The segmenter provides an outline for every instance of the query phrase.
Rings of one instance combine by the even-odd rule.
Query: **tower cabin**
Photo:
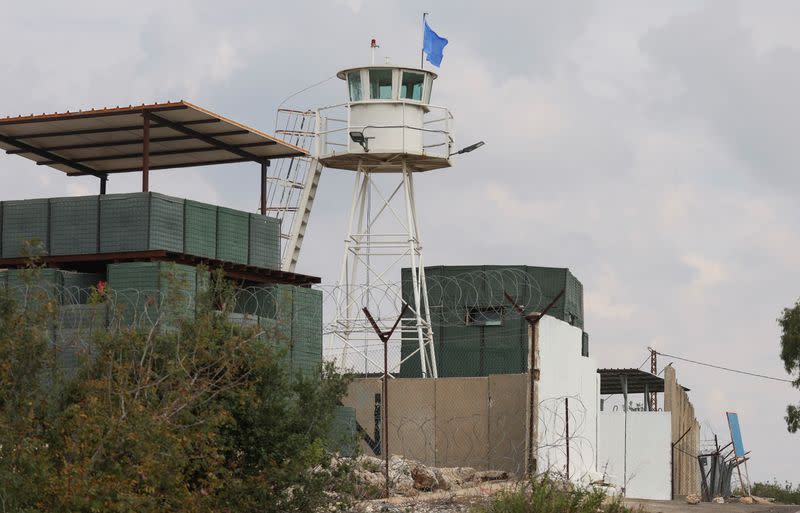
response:
[[[326,115],[325,109],[321,109],[319,158],[325,167],[354,170],[365,169],[375,172],[400,172],[404,163],[410,171],[427,171],[451,166],[449,159],[452,146],[451,128],[452,117],[447,109],[430,104],[433,82],[438,76],[429,70],[390,65],[373,65],[342,70],[336,75],[347,84],[348,101],[344,105],[347,109],[347,120]]]

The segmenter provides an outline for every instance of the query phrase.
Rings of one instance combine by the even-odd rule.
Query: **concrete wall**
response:
[[[624,488],[627,497],[646,499],[666,500],[670,499],[670,468],[671,416],[669,412],[627,412],[627,419],[624,411],[602,411],[598,417],[598,456],[597,470],[605,475],[606,481],[612,483],[621,490]]]
[[[599,399],[599,377],[594,359],[581,356],[582,330],[550,316],[545,316],[539,321],[538,334],[540,381],[539,379],[538,470],[566,474],[566,408],[565,399],[569,398],[570,456],[569,477],[576,482],[586,482],[589,473],[596,469],[597,417]]]
[[[437,467],[468,466],[480,469],[498,469],[520,474],[523,470],[525,438],[527,375],[511,374],[472,378],[441,378],[437,379],[397,378],[389,381],[388,428],[389,453],[401,455]],[[381,379],[364,378],[354,380],[343,403],[356,409],[356,420],[366,435],[374,441],[376,437],[375,426],[376,399],[380,403]],[[379,455],[381,450],[375,451],[363,437],[362,446],[365,454]]]
[[[519,475],[524,471],[529,397],[527,374],[504,374],[485,377],[468,377],[431,379],[405,378],[392,379],[389,383],[389,452],[406,456],[434,466],[468,466],[480,469],[502,469]],[[540,379],[539,383],[537,470],[566,475],[566,419],[569,414],[570,477],[574,482],[586,484],[588,474],[596,469],[597,426],[599,378],[594,360],[581,356],[582,330],[547,315],[539,323],[538,335]],[[364,379],[353,381],[344,404],[355,408],[357,421],[369,437],[375,438],[375,416],[376,396],[381,390],[380,379]],[[365,453],[376,454],[366,442],[362,442]],[[569,399],[569,411],[567,415],[565,399]]]
[[[699,442],[700,426],[694,415],[694,409],[686,392],[677,381],[675,369],[669,365],[665,370],[664,411],[671,411],[671,435],[673,444],[689,429],[688,434],[675,446],[673,472],[675,496],[685,496],[689,494],[700,494],[700,479],[699,466],[696,456],[699,452]]]

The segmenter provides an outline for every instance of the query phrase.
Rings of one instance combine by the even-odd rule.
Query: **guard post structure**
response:
[[[337,75],[347,86],[347,102],[317,110],[317,158],[323,167],[354,171],[355,181],[337,291],[337,310],[333,324],[332,350],[339,352],[339,367],[367,372],[381,369],[378,352],[370,353],[370,339],[375,337],[360,310],[380,296],[395,307],[392,311],[380,310],[379,317],[390,319],[397,315],[402,298],[399,289],[393,297],[391,283],[399,264],[409,265],[411,272],[411,288],[409,312],[400,326],[403,341],[416,340],[418,349],[404,358],[419,358],[423,377],[437,377],[437,368],[423,260],[420,227],[415,198],[414,177],[417,173],[450,167],[452,148],[452,117],[448,109],[432,105],[430,99],[436,73],[418,68],[390,65],[372,65],[341,70]],[[401,365],[396,355],[389,372],[396,372]]]

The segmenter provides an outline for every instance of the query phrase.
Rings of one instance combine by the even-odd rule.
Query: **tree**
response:
[[[790,308],[785,308],[778,320],[780,326],[782,331],[781,340],[781,351],[780,355],[786,371],[792,376],[796,371],[797,377],[793,383],[793,387],[800,388],[800,299]],[[787,414],[785,418],[788,430],[793,433],[797,432],[800,428],[800,405],[787,405]]]
[[[42,287],[28,287],[22,291],[0,289],[0,511],[105,512],[235,512],[310,511],[324,503],[328,491],[347,467],[334,467],[325,443],[335,406],[346,391],[348,380],[324,365],[314,377],[294,374],[287,364],[280,335],[230,323],[229,316],[234,301],[232,288],[216,279],[213,290],[196,298],[190,309],[180,302],[187,297],[176,285],[165,298],[148,298],[146,308],[157,312],[151,326],[118,324],[88,333],[76,332],[72,340],[56,338],[52,329],[59,302]],[[100,309],[117,309],[113,290],[92,296]]]

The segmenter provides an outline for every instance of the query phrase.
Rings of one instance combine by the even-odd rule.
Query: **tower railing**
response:
[[[380,130],[391,129],[402,129],[420,131],[423,135],[423,155],[441,158],[447,158],[451,155],[454,142],[453,131],[453,116],[448,108],[435,105],[426,105],[427,110],[421,127],[403,123],[380,125],[379,124],[359,125],[351,123],[350,119],[349,110],[351,102],[329,106],[318,109],[319,121],[317,126],[318,148],[318,158],[325,158],[350,152],[350,132],[361,132],[368,136],[377,134]],[[407,106],[416,109],[420,108],[418,103],[398,101],[391,104],[403,106],[403,120]],[[402,147],[399,151],[406,152],[406,148]],[[415,148],[413,154],[420,154]]]

